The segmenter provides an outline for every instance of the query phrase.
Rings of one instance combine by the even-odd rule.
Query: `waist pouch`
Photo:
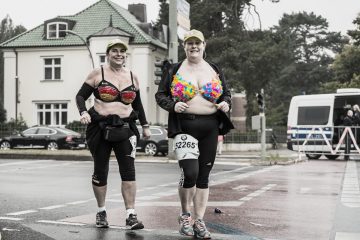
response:
[[[124,123],[124,124],[120,126],[116,126],[108,125],[103,129],[104,135],[104,139],[110,142],[120,142],[130,138],[129,137],[132,135],[128,123]]]

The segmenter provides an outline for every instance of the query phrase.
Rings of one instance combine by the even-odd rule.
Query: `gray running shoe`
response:
[[[189,213],[188,213],[180,216],[179,217],[180,231],[179,229],[180,234],[187,236],[194,236],[194,231],[192,225],[192,219]]]
[[[211,235],[209,231],[207,229],[205,224],[203,220],[199,219],[197,220],[195,220],[193,227],[196,238],[203,239],[211,239]]]
[[[107,215],[105,209],[104,211],[98,212],[96,215],[96,227],[101,228],[108,228]]]
[[[143,223],[137,219],[137,215],[135,214],[130,214],[128,218],[126,220],[126,226],[127,228],[132,230],[143,229],[144,227]]]

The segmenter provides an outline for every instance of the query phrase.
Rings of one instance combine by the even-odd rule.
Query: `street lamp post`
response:
[[[94,61],[91,51],[87,42],[84,38],[77,33],[73,31],[69,30],[66,30],[66,32],[76,36],[80,38],[82,40],[86,47],[89,53],[91,60],[93,69],[95,68]]]

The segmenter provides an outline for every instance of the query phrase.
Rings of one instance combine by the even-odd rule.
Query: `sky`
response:
[[[263,29],[266,29],[274,25],[277,25],[279,20],[284,13],[300,12],[302,11],[313,12],[317,15],[321,15],[329,21],[329,30],[334,31],[340,31],[345,35],[347,30],[355,29],[355,25],[352,22],[360,12],[360,0],[280,0],[280,2],[275,4],[270,2],[270,0],[254,0],[252,1],[260,15]],[[0,19],[3,19],[8,13],[16,26],[21,24],[29,30],[41,24],[46,20],[53,18],[60,15],[71,15],[75,14],[99,0],[0,0]],[[147,15],[148,21],[156,21],[159,9],[158,0],[111,0],[125,8],[132,3],[143,3],[147,5]],[[259,22],[255,15],[245,14],[246,23],[249,29],[259,28]]]

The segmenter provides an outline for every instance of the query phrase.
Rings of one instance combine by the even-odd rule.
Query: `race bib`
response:
[[[190,159],[198,159],[199,153],[198,144],[198,140],[191,136],[192,135],[184,134],[179,134],[175,136],[173,143],[173,149],[177,160]]]

